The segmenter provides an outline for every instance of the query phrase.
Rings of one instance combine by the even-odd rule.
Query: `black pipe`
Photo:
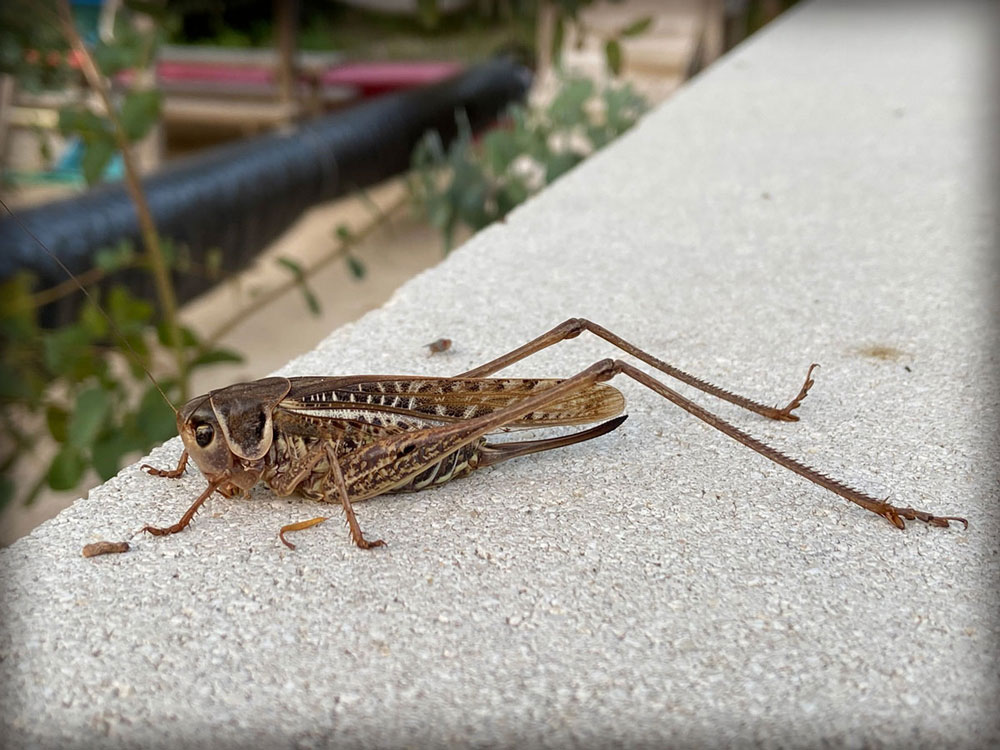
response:
[[[223,268],[231,272],[242,268],[310,206],[368,186],[409,169],[412,150],[425,133],[435,129],[446,143],[456,134],[456,113],[463,110],[474,130],[491,124],[511,102],[522,99],[530,82],[530,72],[512,62],[494,59],[438,84],[389,95],[307,123],[288,133],[275,133],[218,148],[171,164],[142,181],[159,234],[187,247],[194,260],[215,248],[221,250]],[[18,219],[76,274],[92,267],[94,253],[125,240],[141,248],[140,234],[135,210],[121,182],[97,187],[83,194],[18,212]],[[66,276],[11,217],[0,218],[0,281],[25,268],[35,274],[42,289],[65,280]],[[213,284],[201,275],[173,273],[179,300],[192,298]],[[121,273],[118,280],[128,284],[136,294],[152,298],[155,294],[148,274],[134,270]],[[44,322],[51,325],[71,321],[79,301],[56,302],[45,311]]]

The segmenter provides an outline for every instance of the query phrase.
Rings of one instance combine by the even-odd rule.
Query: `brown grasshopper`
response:
[[[216,491],[228,498],[263,481],[280,497],[296,493],[315,500],[341,504],[354,542],[361,548],[381,547],[383,540],[366,540],[355,516],[352,504],[386,493],[415,491],[441,484],[514,457],[571,445],[604,435],[623,424],[624,397],[616,388],[602,383],[620,374],[627,375],[720,431],[780,465],[903,528],[904,518],[946,528],[952,520],[969,526],[965,518],[935,515],[908,507],[898,507],[858,491],[807,466],[756,439],[623,360],[603,359],[566,379],[493,378],[489,376],[549,346],[589,331],[657,370],[706,393],[776,421],[798,421],[795,411],[812,386],[813,363],[797,395],[784,408],[770,407],[705,382],[645,352],[606,329],[587,320],[574,317],[528,343],[481,366],[451,378],[411,376],[272,377],[219,389],[189,401],[177,413],[177,426],[185,448],[175,470],[142,467],[154,476],[179,477],[191,457],[210,483],[177,523],[165,528],[146,526],[142,530],[158,536],[183,531],[203,503]],[[512,429],[578,425],[601,423],[573,434],[528,441],[491,442],[491,436]],[[283,527],[278,535],[293,550],[283,534],[323,522],[324,516]]]
[[[387,493],[416,491],[441,484],[515,457],[575,444],[607,434],[625,422],[623,394],[603,381],[625,374],[718,430],[778,464],[903,528],[907,519],[947,528],[952,520],[968,527],[966,519],[895,506],[854,489],[761,442],[624,360],[603,359],[566,379],[493,378],[489,376],[547,347],[589,331],[664,374],[708,394],[777,421],[798,421],[794,413],[813,385],[814,363],[795,397],[784,408],[771,407],[710,384],[655,357],[593,322],[573,317],[530,342],[472,370],[446,378],[414,376],[272,377],[219,389],[190,400],[176,413],[178,430],[185,447],[175,470],[141,467],[154,476],[179,478],[192,457],[209,483],[177,523],[167,527],[144,526],[142,530],[161,537],[184,530],[200,507],[215,491],[229,498],[263,481],[281,497],[296,493],[309,498],[342,505],[354,543],[365,549],[384,545],[383,540],[367,541],[354,514],[353,503]],[[490,436],[514,429],[580,425],[601,423],[573,434],[537,440],[490,442]],[[283,534],[315,525],[328,519],[320,517],[282,527],[279,539],[294,550]],[[22,224],[22,228],[74,281],[77,277]],[[109,316],[98,306],[111,327],[132,350]],[[145,372],[169,404],[155,379]],[[81,291],[90,299],[89,291],[78,281]]]

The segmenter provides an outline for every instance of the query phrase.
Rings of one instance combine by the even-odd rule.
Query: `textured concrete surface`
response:
[[[571,315],[585,315],[714,382],[775,403],[794,392],[809,361],[823,364],[798,424],[775,424],[702,399],[754,433],[865,490],[938,513],[967,515],[969,531],[909,525],[904,532],[770,464],[633,383],[623,382],[631,419],[604,439],[512,463],[428,493],[372,500],[357,509],[366,533],[386,539],[388,549],[361,553],[334,522],[297,534],[293,553],[275,539],[279,526],[316,515],[317,505],[256,490],[251,502],[214,498],[186,532],[166,539],[136,537],[125,555],[83,559],[81,545],[176,520],[204,484],[197,471],[175,481],[153,479],[132,467],[0,554],[4,624],[0,654],[3,736],[12,747],[399,746],[792,745],[980,747],[999,742],[997,404],[995,202],[988,170],[992,134],[989,44],[995,24],[982,4],[864,6],[824,2],[802,6],[707,71],[625,138],[407,286],[388,303],[285,367],[283,373],[458,372],[514,346]],[[612,351],[583,336],[515,367],[521,375],[568,375]],[[153,463],[171,465],[181,450],[176,440],[153,452]],[[430,358],[422,345],[446,335],[454,350]]]

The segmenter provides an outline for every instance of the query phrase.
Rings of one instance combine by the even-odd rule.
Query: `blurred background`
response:
[[[15,215],[0,213],[0,466],[0,544],[7,545],[176,432],[173,413],[142,369],[149,369],[174,403],[234,382],[262,377],[314,346],[335,328],[382,304],[397,287],[632,127],[642,115],[731,48],[788,9],[795,0],[240,0],[8,1],[0,5],[0,197]],[[448,357],[450,341],[427,342],[427,356]],[[89,290],[85,297],[67,271]]]

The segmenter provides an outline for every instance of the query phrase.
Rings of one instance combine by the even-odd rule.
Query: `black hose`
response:
[[[223,267],[228,271],[241,269],[309,207],[378,182],[409,169],[412,150],[426,132],[436,130],[446,143],[457,133],[456,114],[462,110],[474,130],[491,124],[511,102],[522,99],[530,82],[530,72],[511,62],[494,59],[438,84],[389,95],[307,123],[288,133],[275,133],[218,148],[174,163],[142,181],[159,234],[186,247],[195,261],[214,248],[221,250]],[[135,210],[121,182],[97,187],[81,195],[18,212],[18,219],[76,274],[92,267],[94,253],[125,240],[141,248],[140,234]],[[9,216],[0,220],[0,281],[23,269],[33,272],[42,289],[65,280],[65,274]],[[201,275],[173,273],[178,299],[188,300],[213,284]],[[49,325],[71,321],[80,302],[68,299],[48,306],[42,319]],[[136,294],[151,298],[155,295],[149,274],[133,270],[118,275]]]

